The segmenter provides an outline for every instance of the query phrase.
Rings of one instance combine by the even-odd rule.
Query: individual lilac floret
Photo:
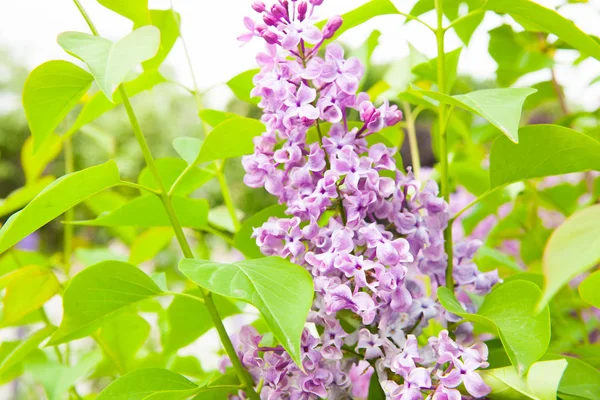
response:
[[[252,233],[263,254],[283,257],[303,266],[314,276],[315,298],[308,320],[317,328],[302,334],[302,368],[294,364],[282,347],[261,347],[259,335],[252,329],[241,330],[238,346],[240,358],[255,380],[265,382],[260,396],[265,399],[341,399],[366,397],[374,372],[392,399],[421,398],[425,395],[451,398],[456,395],[456,371],[475,396],[486,391],[474,376],[474,369],[485,366],[485,357],[466,358],[471,353],[452,341],[461,352],[446,357],[446,335],[424,350],[417,347],[417,337],[433,318],[443,322],[447,314],[427,293],[445,285],[446,260],[443,233],[449,221],[449,206],[439,195],[436,182],[420,183],[410,172],[403,173],[397,159],[397,148],[387,146],[383,134],[403,118],[399,109],[387,102],[375,106],[366,93],[358,92],[365,70],[357,58],[347,57],[339,44],[325,42],[334,36],[342,24],[340,16],[330,19],[320,31],[316,26],[314,12],[323,0],[280,0],[271,7],[256,0],[251,6],[260,16],[260,20],[244,19],[248,32],[240,38],[243,42],[257,36],[266,42],[266,50],[256,57],[261,71],[254,77],[252,95],[258,97],[266,132],[254,140],[255,152],[243,158],[244,182],[250,187],[263,187],[286,208],[287,218],[272,217]],[[476,246],[467,242],[457,251],[455,279],[461,289],[484,293],[498,280],[492,275],[479,273],[471,260]],[[443,375],[438,374],[440,359],[447,357]]]

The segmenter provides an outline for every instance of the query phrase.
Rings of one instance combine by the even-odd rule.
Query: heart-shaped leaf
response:
[[[198,285],[210,291],[220,295],[237,299],[250,303],[259,310],[273,333],[297,364],[301,367],[300,339],[313,298],[313,284],[311,276],[304,268],[279,257],[269,257],[260,259],[246,260],[230,264],[224,264],[208,261],[185,259],[180,262],[179,267],[181,272]]]
[[[110,161],[106,163],[63,176],[52,183],[41,192],[22,210],[12,215],[0,230],[0,253],[5,251],[36,230],[87,198],[103,190],[116,185],[120,182],[119,172],[114,161]]]
[[[520,144],[511,143],[507,138],[501,137],[495,140],[492,146],[490,156],[490,178],[492,188],[506,184],[532,178],[549,176],[589,170],[600,170],[600,143],[592,138],[574,130],[556,125],[530,125],[520,129]]]
[[[59,327],[53,335],[49,345],[56,345],[87,336],[92,333],[108,318],[127,307],[160,294],[161,290],[151,278],[135,266],[127,263],[115,261],[105,261],[87,268],[75,276],[65,291],[63,297],[63,304],[64,312],[63,319]]]
[[[80,100],[89,89],[93,81],[94,77],[84,70],[69,62],[60,60],[55,60],[44,63],[31,72],[26,81],[23,90],[23,104],[25,112],[34,140],[34,150],[38,150],[40,146],[54,131],[58,125]]]
[[[596,265],[600,260],[600,205],[594,205],[576,213],[570,217],[554,231],[547,242],[543,257],[543,266],[545,279],[544,294],[539,307],[545,306],[558,290],[579,274],[586,271]]]
[[[487,295],[477,314],[467,313],[450,290],[444,287],[438,288],[438,298],[445,309],[470,321],[486,326],[496,332],[501,340],[510,359],[520,375],[526,372],[531,365],[543,356],[550,342],[550,316],[547,306],[538,313],[536,307],[542,294],[538,286],[531,282],[522,280],[515,280],[496,287],[491,293]]]
[[[116,89],[123,81],[128,73],[138,64],[153,57],[158,51],[160,43],[160,32],[155,26],[144,26],[135,30],[128,35],[116,42],[100,37],[78,32],[69,32],[61,33],[58,37],[58,42],[61,47],[70,54],[80,59],[87,64],[98,85],[108,99],[114,102],[113,94]]]
[[[496,127],[509,138],[513,143],[519,143],[519,127],[523,103],[528,96],[536,92],[536,89],[526,88],[504,88],[502,89],[488,89],[480,90],[461,95],[450,96],[437,92],[425,90],[412,90],[412,93],[419,94],[450,105],[456,106],[479,115]]]

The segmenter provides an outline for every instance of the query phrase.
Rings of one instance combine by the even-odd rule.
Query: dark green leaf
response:
[[[492,146],[490,156],[490,172],[491,186],[494,187],[531,178],[549,176],[589,170],[600,170],[600,143],[588,136],[574,130],[554,125],[533,125],[520,128],[519,133],[521,140],[519,144],[511,143],[506,137],[499,137]]]

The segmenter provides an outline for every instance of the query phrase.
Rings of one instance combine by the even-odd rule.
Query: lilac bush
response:
[[[293,363],[282,348],[260,348],[260,336],[249,326],[240,333],[239,355],[256,380],[264,380],[263,399],[363,398],[367,396],[371,375],[375,372],[390,399],[415,399],[432,394],[436,400],[461,398],[456,388],[462,382],[473,397],[485,396],[490,390],[474,370],[486,367],[487,349],[472,334],[469,324],[462,324],[454,341],[445,330],[419,348],[416,338],[431,320],[458,322],[455,315],[447,315],[431,293],[444,284],[447,262],[443,234],[449,219],[449,205],[439,196],[437,184],[432,180],[422,185],[409,170],[406,174],[399,170],[394,157],[397,150],[380,142],[368,146],[367,137],[399,122],[403,115],[394,104],[373,105],[367,94],[357,92],[365,70],[357,58],[345,58],[343,49],[338,43],[328,43],[342,23],[341,17],[332,17],[319,31],[315,11],[322,1],[284,1],[269,7],[256,0],[252,7],[262,18],[258,23],[247,17],[244,24],[252,31],[240,37],[244,42],[256,36],[266,41],[266,51],[256,57],[261,70],[255,77],[252,95],[261,98],[259,105],[267,131],[255,140],[255,153],[242,158],[246,174],[244,181],[250,187],[263,187],[287,207],[288,218],[271,217],[263,226],[255,229],[253,235],[263,254],[283,257],[305,267],[315,278],[315,299],[308,320],[317,330],[306,328],[303,337],[303,370]],[[467,292],[485,295],[499,281],[497,271],[481,273],[471,259],[480,243],[474,240],[456,243],[454,277],[457,295],[468,303]],[[350,118],[355,114],[360,120],[360,127],[350,128]]]

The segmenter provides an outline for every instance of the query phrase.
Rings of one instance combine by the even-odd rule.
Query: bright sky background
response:
[[[174,0],[174,7],[183,15],[182,30],[191,54],[194,69],[202,90],[223,82],[240,72],[254,67],[254,55],[262,46],[257,40],[244,47],[239,47],[236,37],[245,30],[241,19],[246,15],[256,15],[250,8],[251,0]],[[60,32],[71,30],[88,32],[88,28],[71,0],[0,0],[0,46],[11,48],[13,56],[31,68],[47,60],[59,58],[69,58],[56,43],[56,37]],[[401,16],[381,16],[343,35],[341,39],[351,46],[358,46],[374,28],[381,30],[380,45],[374,55],[374,62],[383,62],[401,58],[408,53],[407,40],[427,56],[434,56],[436,52],[434,35],[414,21],[404,28]],[[589,82],[600,74],[600,61],[589,59],[575,69],[559,65],[557,69],[558,81],[567,85],[567,97],[590,110],[600,107],[600,83],[589,87]],[[468,49],[464,50],[459,67],[460,71],[481,78],[493,78],[496,65],[487,54],[488,31],[502,23],[503,18],[488,13],[483,23],[475,33]],[[102,34],[112,39],[119,39],[131,30],[131,22],[99,5],[95,0],[81,0]],[[574,4],[561,7],[561,13],[572,20],[584,31],[600,36],[600,0],[590,0],[588,4]],[[367,0],[326,0],[319,13],[323,18],[336,14],[341,14],[367,2]],[[185,61],[181,43],[178,42],[167,61],[175,70],[180,81],[191,85],[189,71]],[[207,100],[212,107],[223,107],[231,93],[224,87],[217,87]],[[542,72],[528,76],[516,84],[522,86],[550,78],[548,73]],[[416,0],[392,0],[400,10],[408,12]],[[458,38],[451,32],[446,44],[448,52],[460,45]],[[169,0],[149,0],[151,8],[169,8]],[[560,4],[561,0],[538,0],[541,4],[550,8]],[[562,62],[572,59],[572,55],[563,51]],[[434,25],[434,14],[423,18]]]

